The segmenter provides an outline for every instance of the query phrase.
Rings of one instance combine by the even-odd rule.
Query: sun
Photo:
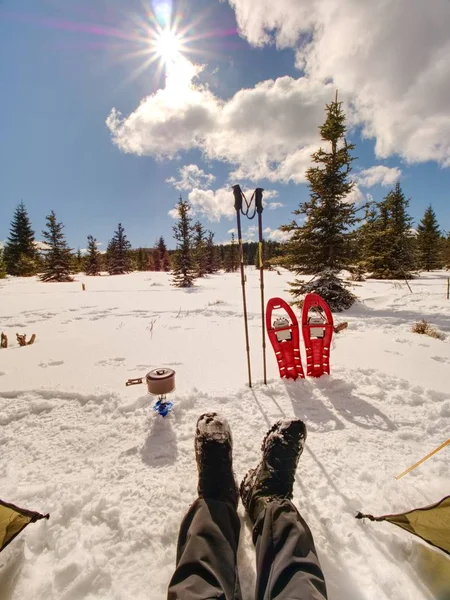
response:
[[[154,49],[156,54],[165,64],[175,62],[180,57],[182,50],[182,41],[180,36],[170,29],[166,29],[159,32],[154,43]]]

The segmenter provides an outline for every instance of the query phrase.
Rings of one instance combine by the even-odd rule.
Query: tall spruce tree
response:
[[[419,268],[428,271],[438,269],[442,267],[441,240],[441,234],[435,213],[431,205],[426,210],[422,219],[417,228],[418,233],[416,241],[417,243],[417,258]]]
[[[351,267],[354,260],[354,247],[355,233],[351,230],[357,221],[355,207],[347,199],[355,184],[350,180],[351,164],[354,159],[351,155],[354,145],[347,143],[345,136],[346,130],[345,115],[336,93],[336,99],[326,107],[326,119],[324,124],[319,128],[322,140],[326,145],[312,155],[313,166],[309,168],[306,174],[310,190],[310,199],[299,206],[294,215],[306,218],[301,226],[294,220],[289,224],[281,227],[282,231],[291,232],[292,236],[288,244],[288,255],[286,264],[296,275],[311,274],[315,276],[308,284],[298,279],[291,283],[291,293],[296,299],[309,292],[316,292],[324,298],[333,310],[340,311],[350,307],[356,298],[346,287],[347,283],[338,276],[340,271]]]
[[[157,272],[161,271],[162,266],[161,264],[160,251],[158,247],[155,247],[152,251],[152,260],[153,268],[152,270]]]
[[[206,274],[213,274],[217,272],[218,268],[218,258],[217,249],[214,243],[214,233],[208,230],[206,241]]]
[[[372,205],[371,210],[365,224],[361,229],[360,234],[363,240],[362,247],[364,255],[363,262],[365,269],[376,279],[390,279],[411,278],[414,267],[414,260],[412,244],[412,219],[407,210],[409,202],[405,197],[399,183],[397,183],[392,191],[379,203]]]
[[[129,251],[131,247],[131,243],[128,240],[123,227],[119,222],[117,231],[115,231],[113,238],[110,240],[107,251],[107,266],[108,272],[112,275],[116,275],[128,273],[131,269],[131,261]]]
[[[163,236],[161,236],[158,242],[160,269],[166,272],[170,271],[170,263],[168,251]]]
[[[443,265],[445,269],[449,270],[450,268],[450,232],[448,232],[446,237],[442,239],[442,251]]]
[[[98,250],[97,241],[92,235],[88,235],[87,238],[88,242],[87,255],[85,261],[85,271],[86,275],[92,276],[96,276],[100,275],[101,268],[102,264],[102,256]]]
[[[72,272],[77,273],[84,271],[84,259],[81,252],[80,248],[78,248],[74,256],[73,254],[72,261]]]
[[[69,282],[74,280],[71,276],[72,266],[72,259],[71,250],[68,246],[63,231],[64,226],[61,222],[57,222],[55,213],[52,209],[51,214],[46,217],[47,221],[46,225],[47,229],[42,231],[47,247],[44,251],[45,258],[44,261],[44,269],[39,278],[45,282]]]
[[[4,248],[4,257],[7,273],[16,276],[30,276],[35,274],[37,270],[37,254],[34,235],[25,205],[22,200],[15,211],[14,215],[10,228],[10,233]]]
[[[224,253],[223,262],[223,266],[226,272],[233,272],[237,271],[238,267],[238,251],[234,232],[232,232],[230,244],[223,247]]]
[[[147,271],[148,269],[148,259],[147,254],[143,248],[139,248],[137,254],[137,270],[140,271]]]
[[[202,278],[207,272],[207,263],[208,259],[206,237],[206,230],[200,221],[196,221],[193,226],[194,236],[194,256],[196,277]]]
[[[177,242],[177,248],[174,258],[174,267],[173,286],[186,288],[192,287],[195,279],[195,271],[194,242],[193,238],[194,234],[192,220],[189,213],[191,208],[188,202],[183,200],[181,196],[176,207],[178,213],[179,219],[176,225],[173,225],[174,237]]]

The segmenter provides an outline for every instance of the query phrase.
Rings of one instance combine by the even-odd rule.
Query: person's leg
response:
[[[198,499],[193,504],[184,519],[180,529],[177,552],[177,566],[169,586],[168,600],[205,600],[211,598],[219,598],[225,600],[240,599],[239,583],[236,564],[236,558],[240,527],[240,522],[234,507],[227,503],[212,499]]]
[[[273,500],[267,503],[266,507],[259,515],[254,527],[253,540],[256,546],[257,578],[255,600],[323,600],[327,598],[325,580],[321,568],[310,529],[293,504],[288,500]]]
[[[243,503],[254,525],[253,538],[257,553],[257,573],[256,600],[323,600],[327,598],[325,582],[311,533],[306,523],[291,502],[296,468],[306,440],[306,428],[303,422],[299,420],[277,422],[267,434],[262,445],[262,458],[256,469],[250,470],[242,482],[240,492]]]
[[[177,567],[168,588],[168,600],[206,600],[210,598],[216,598],[224,600],[240,600],[241,596],[237,571],[236,561],[240,524],[237,514],[238,493],[232,469],[232,442],[230,429],[226,420],[215,413],[201,415],[197,423],[195,442],[195,451],[199,475],[198,484],[198,498],[190,508],[180,527],[177,554]]]

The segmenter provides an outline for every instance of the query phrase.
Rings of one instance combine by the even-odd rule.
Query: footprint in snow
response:
[[[126,360],[124,357],[115,357],[117,358],[113,358],[102,360],[97,362],[96,365],[105,366],[109,366],[118,365]]]
[[[448,358],[439,356],[432,356],[434,357],[430,357],[434,360],[441,363],[450,363],[450,360]]]
[[[50,361],[46,363],[43,362],[39,363],[39,366],[43,368],[51,367],[55,366],[59,366],[64,364],[64,361]]]

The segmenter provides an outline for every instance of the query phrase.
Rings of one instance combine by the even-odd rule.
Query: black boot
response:
[[[239,495],[232,467],[232,440],[230,428],[225,418],[214,412],[201,415],[197,422],[195,441],[195,451],[199,475],[198,484],[198,494],[200,498],[210,498],[227,502],[237,508]]]
[[[240,493],[243,504],[252,521],[255,522],[259,514],[265,507],[268,502],[274,499],[291,499],[293,494],[293,485],[298,461],[302,453],[306,436],[306,426],[300,419],[290,421],[280,421],[273,425],[265,437],[262,444],[262,458],[256,469],[250,469],[240,485]]]

